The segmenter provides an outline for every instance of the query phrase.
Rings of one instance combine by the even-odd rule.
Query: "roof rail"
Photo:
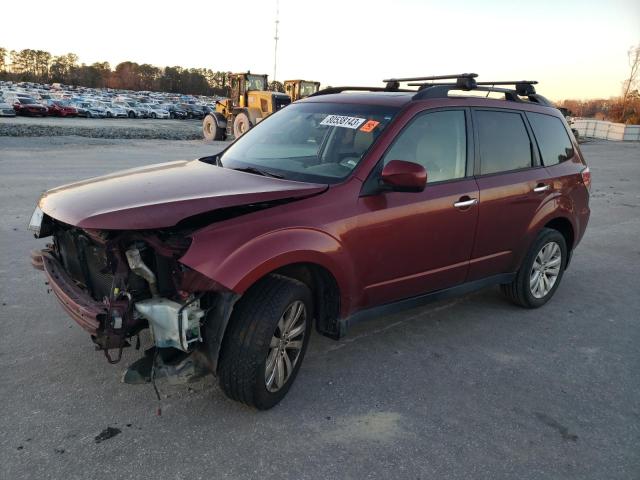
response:
[[[338,87],[329,87],[318,91],[308,96],[310,97],[319,96],[323,95],[341,93],[347,91],[354,91],[377,92],[415,92],[415,90],[403,89],[398,88],[382,87],[373,87],[351,86],[342,86]]]

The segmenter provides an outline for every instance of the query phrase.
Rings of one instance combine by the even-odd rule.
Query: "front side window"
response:
[[[421,165],[427,170],[427,183],[457,179],[465,177],[467,152],[465,112],[461,110],[452,110],[424,113],[419,115],[402,131],[394,143],[384,156],[384,164],[392,160],[399,160],[410,161]]]
[[[347,177],[359,163],[375,140],[391,121],[398,109],[394,107],[321,102],[292,104],[263,120],[241,137],[220,156],[219,161],[224,167],[236,169],[256,169],[269,174],[293,180],[326,183],[336,183]]]
[[[481,167],[481,174],[489,174],[509,171],[532,167],[532,152],[530,139],[521,115],[517,113],[496,111],[480,111],[475,112],[476,123],[478,131]]]
[[[559,118],[543,114],[527,112],[528,118],[538,143],[543,164],[547,166],[554,165],[573,157],[574,153],[573,147],[568,135],[562,122]]]

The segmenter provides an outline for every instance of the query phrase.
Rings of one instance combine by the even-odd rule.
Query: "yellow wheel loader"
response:
[[[290,96],[292,102],[309,96],[318,91],[320,86],[320,82],[301,80],[285,80],[284,85],[285,93]]]
[[[267,91],[268,83],[267,75],[255,74],[248,72],[230,75],[230,98],[217,102],[215,112],[206,115],[203,121],[203,132],[205,140],[224,140],[232,136],[238,138],[252,127],[265,118],[278,110],[291,103],[291,98],[286,94],[271,91]]]

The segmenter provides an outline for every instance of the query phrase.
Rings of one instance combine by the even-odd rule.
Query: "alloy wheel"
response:
[[[543,298],[552,290],[559,276],[562,262],[562,251],[558,243],[553,241],[545,244],[540,250],[534,261],[530,274],[530,279],[529,284],[532,295],[538,299]]]
[[[301,301],[295,301],[286,308],[279,321],[271,340],[269,352],[267,356],[265,371],[265,384],[268,391],[274,393],[281,389],[287,382],[291,376],[300,357],[307,326],[307,314],[305,304]]]

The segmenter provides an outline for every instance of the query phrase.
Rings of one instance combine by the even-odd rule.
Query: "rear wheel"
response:
[[[128,113],[128,117],[131,118],[135,118],[135,115],[133,111],[129,111]]]
[[[236,114],[233,124],[234,137],[237,139],[245,133],[251,128],[251,124],[249,118],[247,114],[243,112]]]
[[[223,129],[219,127],[213,115],[206,115],[203,121],[203,133],[205,140],[210,141],[216,141],[223,140],[224,134]]]
[[[542,306],[553,296],[559,285],[563,275],[567,260],[567,246],[563,235],[555,229],[544,228],[534,242],[514,280],[509,284],[500,285],[502,292],[513,302],[526,308],[536,308]]]
[[[228,397],[262,410],[271,408],[284,398],[296,377],[306,351],[312,327],[312,294],[306,285],[296,280],[277,275],[270,275],[251,288],[238,303],[223,341],[221,356],[218,370],[220,386]]]

